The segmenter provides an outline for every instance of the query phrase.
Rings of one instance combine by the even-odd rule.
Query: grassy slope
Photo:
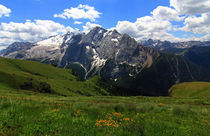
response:
[[[186,82],[184,83],[172,86],[170,90],[171,92],[171,96],[180,97],[210,97],[210,83],[208,82]]]
[[[1,58],[0,56],[0,89],[3,90],[18,90],[20,91],[24,89],[27,90],[40,91],[40,83],[45,83],[50,85],[52,92],[57,94],[69,96],[86,95],[90,96],[91,95],[109,95],[109,93],[98,85],[98,82],[100,82],[100,78],[98,77],[94,77],[91,79],[85,82],[80,81],[76,76],[72,75],[72,71],[68,69],[62,69],[54,67],[53,66],[40,63],[31,61],[20,60],[16,60]],[[26,84],[29,84],[31,83],[33,84],[28,86],[24,84]],[[23,88],[23,85],[27,86]]]

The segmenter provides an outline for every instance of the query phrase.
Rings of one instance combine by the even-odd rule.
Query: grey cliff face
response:
[[[71,66],[73,64],[77,64],[85,73],[84,78],[88,78],[94,75],[101,75],[112,80],[116,80],[121,77],[126,76],[134,76],[140,72],[144,67],[149,67],[152,63],[153,59],[157,58],[160,54],[158,52],[151,48],[141,46],[136,40],[125,34],[123,35],[119,33],[115,30],[108,30],[98,27],[96,27],[86,34],[82,33],[78,34],[69,33],[61,35],[52,36],[47,39],[34,43],[15,43],[1,53],[1,57],[2,56],[9,58],[16,58],[20,59],[33,60],[46,63],[52,63],[64,68]]]
[[[7,47],[8,48],[0,52],[0,55],[3,56],[7,57],[8,58],[13,58],[20,59],[25,57],[25,53],[27,53],[24,51],[28,50],[34,46],[35,46],[35,44],[27,42],[16,42],[14,43]]]

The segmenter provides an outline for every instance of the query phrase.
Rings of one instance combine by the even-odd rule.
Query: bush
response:
[[[32,82],[28,81],[30,82],[24,82],[23,85],[20,86],[20,88],[25,90],[29,90],[34,88]]]
[[[42,93],[51,93],[52,91],[51,87],[48,83],[44,82],[40,82],[39,86],[38,91]]]

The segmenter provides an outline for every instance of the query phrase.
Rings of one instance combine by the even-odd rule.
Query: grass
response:
[[[19,60],[1,58],[0,56],[0,89],[2,89],[6,87],[10,89],[11,90],[31,90],[41,92],[49,93],[53,93],[66,96],[79,96],[84,95],[89,96],[93,96],[98,95],[96,96],[105,95],[110,95],[109,89],[108,91],[107,89],[108,84],[107,86],[104,82],[104,86],[101,86],[102,82],[100,78],[101,77],[94,77],[87,81],[82,81],[76,76],[74,76],[72,70],[68,69],[63,69],[40,63],[31,61]]]
[[[186,82],[184,83],[180,83],[182,84],[175,85],[170,89],[171,93],[171,96],[176,97],[210,97],[210,83],[208,82]]]
[[[196,135],[208,136],[210,132],[210,100],[207,98],[185,98],[163,97],[113,97],[109,96],[105,97],[81,97],[66,97],[54,95],[48,95],[30,91],[16,92],[14,91],[10,92],[5,90],[0,92],[0,136],[16,136],[20,135],[31,136],[29,135],[38,136],[54,135],[63,136],[91,136],[95,135],[100,136],[108,136],[112,135],[119,136],[126,136],[130,135],[135,136],[172,136],[170,135],[179,136],[198,136]]]

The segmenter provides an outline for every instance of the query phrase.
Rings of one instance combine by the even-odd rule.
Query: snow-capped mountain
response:
[[[119,94],[126,94],[130,93],[132,95],[168,95],[168,89],[173,85],[177,83],[196,80],[203,81],[210,81],[210,72],[203,69],[180,57],[173,55],[168,55],[150,47],[143,46],[133,38],[126,34],[121,34],[115,30],[107,30],[100,27],[96,27],[88,33],[68,33],[61,35],[52,36],[44,40],[34,43],[15,43],[11,45],[6,49],[0,53],[0,55],[4,57],[40,61],[38,62],[49,63],[64,68],[70,68],[78,72],[83,78],[87,79],[95,75],[98,75],[107,80],[111,81],[120,88],[119,90]],[[150,45],[158,46],[161,44],[147,44]]]
[[[103,73],[104,76],[111,79],[116,80],[122,76],[126,76],[128,75],[132,76],[140,72],[143,67],[150,66],[152,63],[153,59],[159,56],[158,52],[151,48],[146,48],[137,43],[134,39],[129,36],[125,34],[123,35],[119,33],[115,30],[109,30],[109,31],[99,27],[96,27],[87,34],[81,33],[80,34],[68,33],[66,34],[53,36],[41,41],[34,43],[14,43],[18,45],[18,49],[14,44],[10,45],[7,49],[2,52],[0,55],[9,58],[14,58],[32,60],[38,61],[46,63],[52,63],[64,68],[68,67],[73,64],[79,65],[85,72],[85,78],[98,74],[100,75],[102,69],[106,63],[109,64],[109,70]],[[110,60],[115,60],[111,62]],[[126,69],[124,68],[126,64]]]
[[[170,48],[179,48],[181,49],[186,48],[190,48],[196,46],[202,47],[206,46],[210,46],[210,41],[200,42],[202,41],[192,41],[180,42],[176,42],[164,41],[156,40],[148,39],[150,40],[139,41],[139,43],[145,46],[150,47],[163,51],[168,50]]]

